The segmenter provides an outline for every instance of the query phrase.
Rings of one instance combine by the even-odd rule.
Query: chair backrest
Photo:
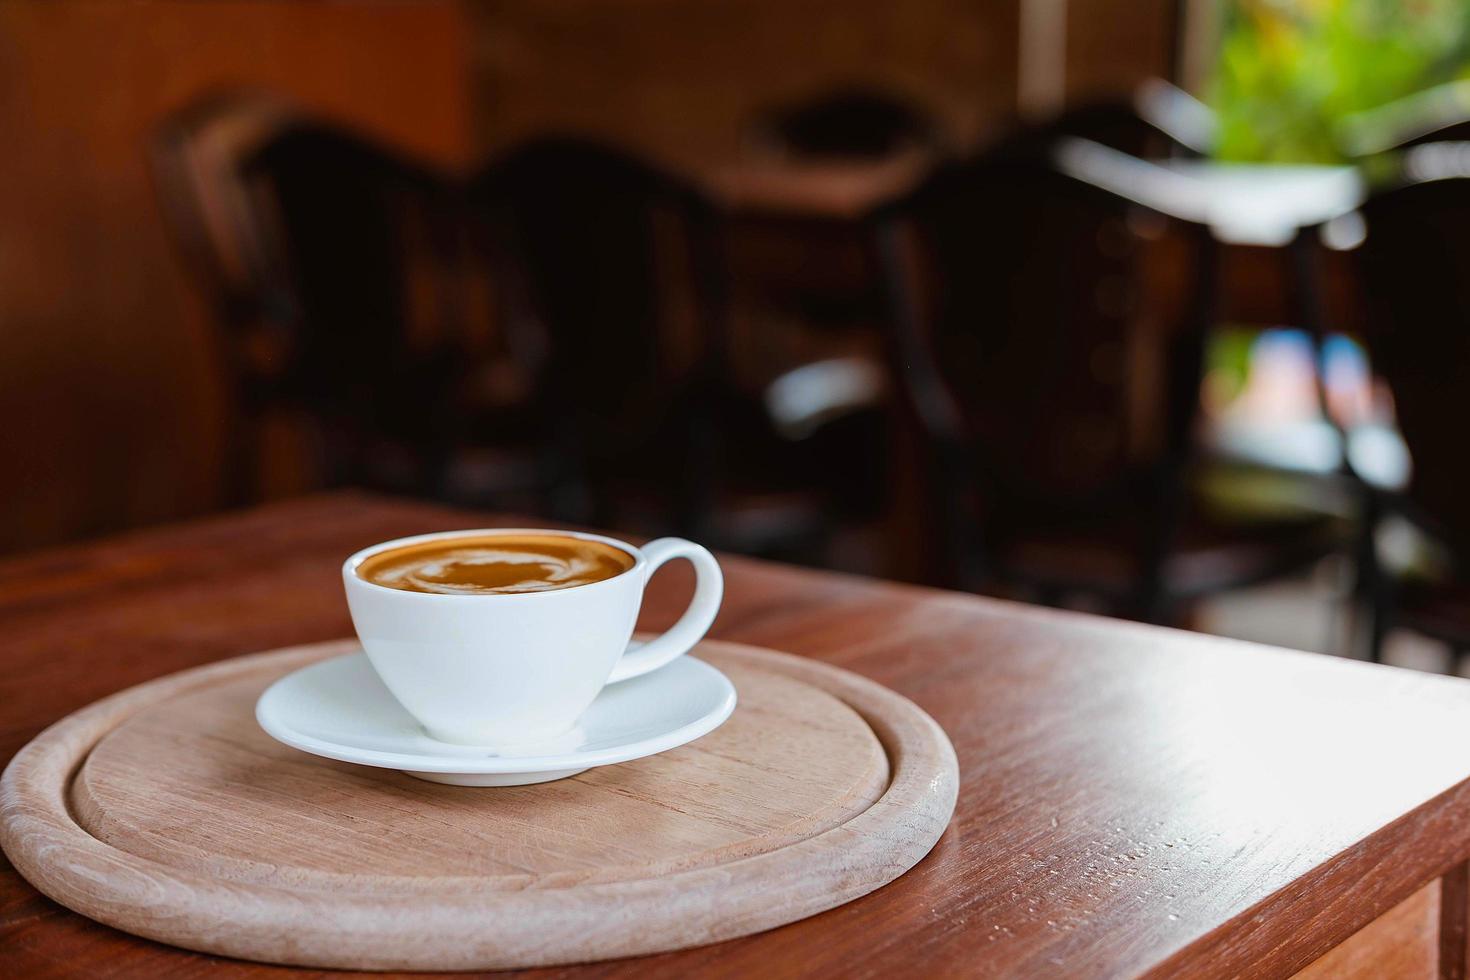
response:
[[[1463,424],[1470,370],[1470,144],[1461,144],[1458,153],[1448,146],[1425,146],[1415,151],[1421,166],[1410,156],[1405,173],[1421,175],[1371,194],[1361,209],[1367,233],[1357,255],[1368,318],[1366,337],[1372,361],[1392,389],[1397,418],[1414,463],[1408,498],[1458,549],[1470,549],[1470,505],[1466,498],[1470,469]],[[1458,174],[1442,165],[1458,156],[1461,161]]]
[[[240,171],[241,162],[295,121],[294,113],[270,96],[233,92],[207,96],[163,120],[150,145],[150,163],[164,221],[183,259],[226,329],[238,330],[260,318],[265,283],[278,275]]]
[[[838,88],[808,100],[771,109],[762,115],[754,128],[753,139],[761,147],[790,157],[820,159],[859,160],[882,158],[910,148],[932,147],[940,138],[935,121],[922,110],[900,96],[859,87]]]
[[[522,301],[544,334],[545,362],[541,370],[540,400],[548,409],[574,418],[585,440],[606,450],[645,442],[679,410],[680,394],[723,344],[718,325],[722,276],[716,251],[713,211],[693,189],[655,166],[599,144],[572,138],[546,138],[521,146],[489,164],[474,180],[471,193],[499,245],[513,256],[521,274]]]
[[[944,167],[893,211],[915,245],[905,271],[889,263],[889,277],[907,276],[913,348],[899,358],[928,364],[899,364],[908,391],[918,405],[947,404],[994,506],[1049,515],[1108,505],[1147,491],[1167,461],[1180,452],[1190,423],[1175,416],[1194,410],[1190,383],[1164,383],[1157,372],[1171,369],[1194,373],[1196,394],[1198,362],[1173,365],[1177,352],[1163,351],[1161,364],[1148,358],[1158,333],[1142,333],[1144,237],[1136,205],[1022,155],[998,154]]]
[[[378,431],[416,430],[427,424],[431,408],[448,396],[463,328],[448,271],[462,265],[462,202],[454,182],[403,159],[355,135],[324,123],[298,122],[273,138],[242,162],[242,172],[287,273],[291,309],[281,326],[291,335],[291,394],[314,410],[353,419]]]

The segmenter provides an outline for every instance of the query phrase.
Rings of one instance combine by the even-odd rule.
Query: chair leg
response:
[[[1059,589],[1037,585],[1035,589],[1035,596],[1037,604],[1053,608],[1062,608],[1062,593]]]
[[[1389,631],[1389,625],[1385,599],[1376,592],[1370,593],[1368,614],[1369,618],[1368,659],[1374,663],[1382,663],[1386,637]]]
[[[571,523],[595,523],[594,504],[594,493],[579,428],[569,422],[563,422],[548,435],[541,448],[540,466],[545,484],[545,505],[549,516],[555,520]]]
[[[1140,621],[1155,625],[1172,625],[1172,602],[1160,575],[1150,575],[1139,594],[1137,614]]]
[[[687,408],[687,417],[682,435],[684,454],[683,480],[677,488],[673,508],[674,526],[677,532],[701,541],[716,542],[710,546],[721,545],[717,503],[718,490],[724,483],[725,456],[714,408],[696,396]],[[719,379],[706,378],[711,391]]]
[[[261,470],[263,466],[262,438],[263,420],[259,414],[250,412],[234,424],[230,439],[224,477],[225,482],[224,501],[230,507],[245,507],[259,503],[263,495]]]
[[[1141,572],[1135,588],[1136,615],[1143,621],[1166,626],[1176,609],[1175,593],[1168,574],[1168,564],[1189,505],[1187,479],[1199,406],[1207,339],[1218,320],[1221,273],[1219,243],[1202,227],[1196,234],[1196,278],[1184,329],[1175,337],[1170,348],[1167,396],[1166,459],[1150,479],[1152,512],[1141,555]]]
[[[1367,620],[1367,658],[1374,663],[1382,663],[1386,637],[1391,628],[1394,609],[1393,585],[1388,574],[1379,561],[1376,545],[1376,531],[1381,517],[1381,504],[1376,493],[1370,488],[1364,487],[1356,555],[1357,566],[1356,603]]]
[[[265,397],[252,385],[237,381],[234,390],[237,402],[235,412],[228,417],[228,450],[223,477],[225,481],[224,502],[230,507],[244,507],[259,503],[263,497],[264,437],[267,413]]]

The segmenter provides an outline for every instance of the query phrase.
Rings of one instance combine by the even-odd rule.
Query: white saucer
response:
[[[629,761],[680,746],[711,732],[728,718],[736,705],[736,692],[730,681],[717,669],[687,654],[651,673],[605,687],[572,732],[549,743],[499,748],[456,745],[432,739],[385,688],[363,653],[357,652],[308,666],[279,679],[263,693],[256,705],[256,719],[268,734],[287,745],[318,756],[369,766],[396,769],[428,781],[468,786],[514,786],[565,778],[594,767]]]

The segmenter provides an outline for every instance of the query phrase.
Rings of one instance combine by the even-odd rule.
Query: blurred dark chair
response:
[[[469,193],[487,233],[486,244],[514,255],[518,272],[516,301],[536,335],[522,346],[535,352],[529,410],[564,467],[562,513],[606,525],[648,526],[650,518],[630,518],[628,508],[674,515],[674,525],[686,531],[704,519],[711,506],[710,404],[722,349],[723,272],[717,215],[693,188],[656,167],[602,145],[576,139],[550,138],[528,143],[491,162],[471,182]]]
[[[236,408],[227,476],[230,495],[242,504],[260,497],[265,427],[283,418],[307,431],[312,481],[327,485],[351,484],[442,497],[476,407],[468,397],[473,370],[484,362],[473,347],[468,305],[472,273],[464,211],[457,181],[393,154],[345,130],[307,118],[265,98],[233,95],[209,99],[165,121],[153,146],[153,163],[162,206],[185,259],[214,307]],[[538,481],[537,460],[521,458],[515,480]]]
[[[1325,521],[1309,516],[1244,524],[1219,517],[1192,499],[1190,481],[1203,340],[1214,310],[1214,240],[1201,225],[1178,222],[1169,227],[1185,238],[1198,284],[1185,324],[1147,326],[1143,292],[1146,245],[1163,220],[1135,203],[1008,149],[943,168],[912,195],[875,219],[893,307],[893,364],[934,461],[932,554],[949,565],[948,583],[974,588],[1021,587],[1047,603],[1082,595],[1118,614],[1157,621],[1175,618],[1183,601],[1299,569],[1329,551],[1337,539]]]
[[[1368,535],[1360,558],[1373,611],[1369,653],[1378,660],[1386,632],[1397,625],[1443,640],[1460,653],[1470,648],[1470,563],[1470,463],[1463,423],[1470,364],[1470,143],[1424,145],[1409,152],[1402,179],[1371,194],[1361,209],[1367,232],[1357,254],[1367,314],[1366,342],[1374,364],[1392,389],[1398,423],[1413,460],[1412,480],[1402,494],[1369,488]],[[1399,576],[1383,558],[1377,541],[1389,521],[1407,520],[1436,543],[1444,566],[1431,575]]]
[[[758,400],[737,394],[725,368],[723,228],[718,214],[693,188],[657,168],[606,147],[573,139],[545,139],[515,148],[466,180],[416,164],[349,132],[272,107],[253,128],[237,123],[252,101],[222,98],[170,120],[157,142],[155,161],[161,197],[186,258],[213,300],[240,409],[229,482],[241,502],[258,497],[263,422],[285,415],[312,433],[317,482],[361,485],[485,506],[509,507],[645,531],[682,531],[734,549],[780,548],[824,525],[827,513],[803,467],[783,458],[800,450],[779,438]],[[780,507],[746,490],[749,483],[782,491]],[[781,480],[748,480],[771,457]]]
[[[908,150],[936,148],[940,140],[936,123],[921,109],[897,95],[859,87],[837,88],[818,97],[770,109],[758,116],[749,137],[754,149],[785,157],[808,160],[867,161],[889,157]]]
[[[452,181],[344,131],[305,120],[284,130],[241,162],[241,175],[258,202],[258,214],[272,234],[276,264],[262,300],[285,344],[271,371],[248,378],[255,391],[246,406],[258,410],[262,401],[308,416],[318,429],[324,482],[329,485],[354,484],[431,495],[442,485],[455,447],[463,406],[459,397],[467,363],[462,345],[466,331],[448,270],[463,268],[458,198]]]
[[[238,505],[254,501],[258,490],[258,415],[266,399],[265,389],[286,344],[284,323],[291,318],[283,265],[255,211],[255,204],[240,171],[241,162],[293,123],[295,115],[279,101],[256,94],[226,93],[209,96],[164,120],[149,147],[152,176],[166,226],[188,271],[201,290],[215,320],[236,410],[230,414],[225,475],[227,498]]]
[[[561,468],[559,513],[572,518],[655,533],[678,531],[730,550],[807,558],[824,534],[831,509],[798,444],[781,437],[761,404],[734,384],[729,366],[724,218],[696,188],[653,165],[606,146],[574,138],[543,138],[491,162],[471,183],[470,194],[490,242],[516,258],[515,303],[540,338],[525,346],[539,351],[527,413],[537,418]]]
[[[260,305],[262,285],[275,271],[238,167],[241,161],[291,123],[295,117],[287,107],[266,96],[231,93],[207,97],[163,121],[150,146],[152,173],[166,225],[189,269],[203,289],[216,317],[233,331],[244,330],[264,317]]]
[[[987,150],[988,155],[1027,156],[1037,160],[1045,159],[1059,140],[1070,138],[1083,139],[1143,159],[1177,156],[1198,156],[1207,152],[1213,141],[1210,121],[1170,108],[1168,95],[1146,86],[1133,97],[1101,99],[1072,106],[1051,118],[1022,125]],[[1182,91],[1174,90],[1176,97],[1189,99]]]

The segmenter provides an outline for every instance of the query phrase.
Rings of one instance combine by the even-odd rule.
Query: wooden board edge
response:
[[[186,873],[108,847],[77,825],[66,802],[67,785],[92,745],[131,713],[166,697],[287,658],[304,663],[354,648],[348,639],[258,653],[160,678],[104,699],[52,725],[17,754],[0,777],[0,846],[23,876],[48,897],[81,914],[133,934],[189,949],[281,964],[335,968],[462,970],[557,965],[670,951],[765,931],[852,901],[894,880],[927,855],[950,822],[958,791],[958,767],[952,744],[937,723],[912,702],[872,681],[819,661],[722,641],[705,641],[706,651],[748,660],[815,685],[847,702],[872,726],[890,757],[890,785],[874,805],[847,822],[787,848],[653,879],[609,882],[570,889],[430,897],[334,896],[330,906],[317,893],[216,880]],[[678,916],[666,914],[671,889],[679,896]],[[105,877],[113,882],[103,895],[96,884]]]

